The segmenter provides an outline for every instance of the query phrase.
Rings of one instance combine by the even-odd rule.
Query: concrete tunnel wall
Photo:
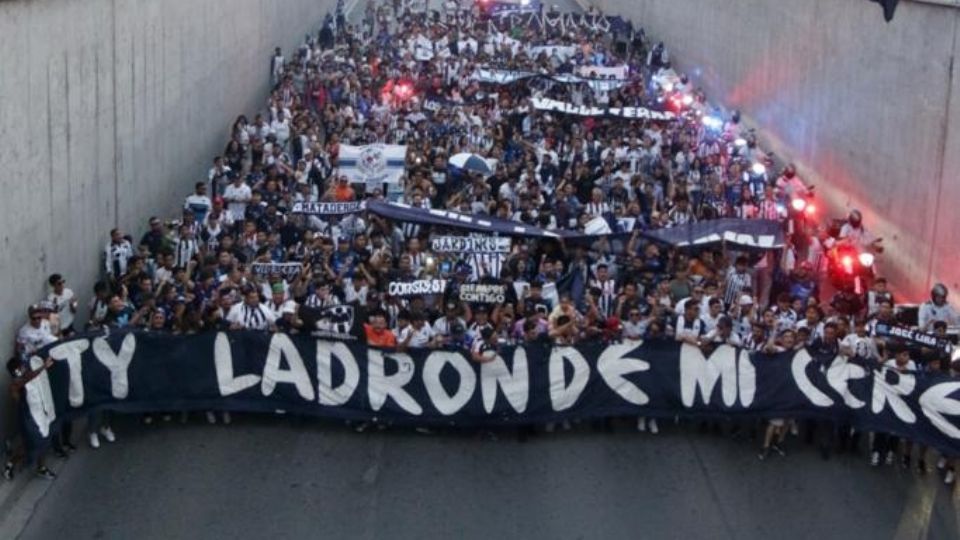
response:
[[[675,64],[706,90],[710,101],[742,110],[747,123],[757,127],[765,147],[798,164],[806,181],[816,185],[819,199],[828,203],[831,217],[842,217],[849,208],[862,209],[868,229],[885,239],[886,252],[880,262],[880,271],[891,278],[902,301],[924,301],[933,282],[943,281],[951,290],[951,302],[960,302],[960,138],[960,77],[953,65],[960,48],[957,38],[960,9],[904,0],[900,2],[894,20],[887,25],[878,4],[859,0],[596,0],[592,2],[608,14],[620,14],[644,27],[652,39],[665,41]]]
[[[17,0],[0,2],[0,169],[3,173],[0,201],[0,306],[0,339],[8,359],[15,332],[26,320],[26,307],[46,294],[46,277],[60,271],[80,298],[83,313],[101,271],[101,254],[113,227],[119,227],[139,241],[149,216],[173,217],[196,181],[204,179],[213,156],[222,152],[234,117],[263,109],[268,89],[269,61],[274,46],[282,46],[287,57],[308,32],[316,31],[325,13],[336,5],[334,0]]]

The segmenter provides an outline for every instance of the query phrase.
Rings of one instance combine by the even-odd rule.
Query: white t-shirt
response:
[[[435,332],[429,325],[425,324],[418,330],[412,324],[405,327],[400,333],[398,340],[401,343],[405,342],[408,336],[412,336],[408,344],[409,348],[425,348],[429,342],[433,339]]]
[[[876,358],[878,355],[877,347],[873,339],[868,336],[860,337],[855,334],[849,334],[843,338],[840,343],[840,347],[848,348],[853,351],[855,356],[862,358]]]
[[[918,314],[918,325],[921,331],[927,332],[932,331],[932,323],[936,321],[943,321],[949,326],[955,326],[958,322],[958,315],[955,309],[949,304],[945,304],[941,306],[935,305],[932,301],[928,301],[920,306]]]
[[[252,190],[247,184],[243,183],[239,186],[231,183],[224,189],[224,200],[227,201],[227,210],[235,222],[244,220],[246,207],[252,196]]]
[[[709,312],[701,312],[700,319],[704,324],[704,328],[705,332],[709,334],[715,330],[720,319],[725,315],[721,311],[716,317],[712,317]]]
[[[449,336],[452,330],[451,326],[459,323],[466,330],[466,322],[461,318],[457,317],[451,325],[445,316],[439,318],[434,322],[433,327],[434,333],[443,336]]]
[[[702,320],[698,318],[691,323],[687,323],[685,318],[683,315],[679,315],[675,327],[675,335],[677,342],[685,338],[698,338],[704,334],[704,325]]]
[[[22,353],[26,356],[32,355],[38,350],[48,344],[55,342],[58,339],[49,331],[49,327],[41,325],[38,329],[28,323],[21,327],[17,335],[17,342],[20,346]]]
[[[917,371],[917,365],[912,359],[907,362],[905,366],[906,371]],[[896,359],[888,359],[884,364],[885,367],[900,371],[897,369]]]
[[[58,313],[60,321],[60,325],[62,329],[68,328],[73,324],[74,318],[74,314],[70,304],[75,301],[75,294],[70,288],[64,288],[62,295],[59,296],[52,292],[48,295],[47,300],[53,303]]]
[[[638,340],[642,339],[649,325],[649,321],[642,320],[635,323],[630,320],[628,320],[622,323],[623,337],[630,340]]]
[[[196,216],[198,223],[202,223],[212,205],[212,203],[209,197],[205,195],[199,195],[195,193],[187,197],[184,204],[184,209],[192,211]]]
[[[297,305],[295,301],[287,299],[283,301],[279,304],[275,304],[272,299],[267,302],[267,306],[273,311],[276,319],[280,319],[286,313],[291,313],[296,314],[297,310]]]
[[[810,327],[806,318],[796,323],[795,329],[808,328],[810,329],[810,339],[811,343],[814,339],[823,338],[824,328],[825,326],[823,322],[818,322],[815,327]],[[855,336],[855,333],[850,335]]]

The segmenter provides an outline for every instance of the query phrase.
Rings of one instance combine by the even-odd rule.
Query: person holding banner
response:
[[[27,383],[40,376],[54,365],[54,360],[48,357],[43,360],[39,367],[31,369],[28,364],[16,356],[7,360],[6,367],[11,379],[10,384],[10,395],[13,403],[14,417],[20,420],[21,416],[18,410],[21,405],[21,397],[24,393]],[[23,440],[19,435],[19,428],[18,433],[8,445],[12,448],[4,465],[3,477],[8,480],[13,480],[17,466],[26,461],[32,461],[36,462],[35,473],[37,477],[49,480],[56,478],[56,474],[45,465],[45,453],[41,452],[37,455],[29,456]],[[34,392],[26,390],[26,400],[42,399]]]
[[[413,311],[410,315],[410,324],[401,331],[398,337],[398,348],[402,350],[407,349],[414,349],[437,348],[442,344],[441,337],[437,335],[431,326],[425,323],[424,316],[420,311]]]
[[[499,344],[497,336],[492,327],[484,327],[480,332],[478,339],[474,340],[470,350],[471,358],[474,362],[481,363],[486,363],[494,361],[499,353]]]
[[[267,331],[275,331],[277,317],[274,312],[260,302],[260,292],[254,287],[248,287],[243,294],[244,301],[233,306],[227,316],[227,321],[231,323],[231,329],[236,330],[241,329]]]
[[[381,310],[371,312],[368,316],[368,322],[363,325],[366,342],[369,346],[383,348],[396,348],[398,344],[397,339],[393,332],[388,329],[386,323],[386,313]]]

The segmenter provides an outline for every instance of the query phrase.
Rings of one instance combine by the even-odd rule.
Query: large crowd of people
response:
[[[960,365],[932,351],[913,350],[875,335],[876,322],[894,322],[894,299],[884,279],[874,279],[858,310],[841,309],[823,294],[829,251],[839,244],[875,245],[855,211],[838,234],[795,216],[790,203],[811,193],[792,165],[778,165],[734,113],[720,113],[686,77],[675,72],[663,43],[650,43],[640,29],[609,31],[595,11],[571,17],[546,9],[535,24],[507,27],[485,17],[479,8],[415,14],[400,3],[370,1],[360,23],[350,24],[339,10],[288,57],[278,48],[269,62],[272,89],[262,111],[235,119],[225,146],[173,219],[150,216],[140,239],[114,229],[103,251],[103,274],[89,298],[81,298],[59,273],[48,277],[49,295],[30,307],[9,366],[16,390],[38,372],[25,361],[45,345],[80,332],[108,328],[184,334],[227,329],[298,333],[331,332],[330,313],[349,314],[345,331],[376,347],[451,349],[483,363],[487,350],[545,340],[564,345],[598,341],[669,339],[708,349],[724,343],[768,353],[806,347],[867,358],[905,370],[960,374]],[[368,212],[317,216],[290,212],[296,202],[398,201],[414,208],[440,208],[468,214],[494,216],[553,231],[581,231],[600,217],[614,233],[584,244],[514,238],[509,253],[431,253],[431,238],[459,233],[422,223],[392,221]],[[734,247],[677,248],[650,241],[642,232],[723,217],[775,220],[784,224],[786,248],[774,251],[737,251]],[[407,145],[406,168],[399,184],[355,184],[338,168],[341,145],[359,146],[377,143]],[[546,98],[579,106],[635,107],[676,112],[671,120],[572,115],[535,109],[532,98]],[[881,433],[869,442],[871,464],[900,462],[926,471],[925,450]],[[920,329],[941,334],[959,321],[940,285],[920,310]],[[760,458],[784,451],[784,438],[804,425],[787,419],[771,421],[761,429]],[[389,283],[439,277],[451,283],[443,295],[391,296]],[[456,288],[475,283],[507,285],[503,303],[461,302]],[[449,166],[450,156],[473,153],[491,164],[492,174],[479,174]],[[480,81],[479,70],[511,70],[542,75],[512,84]],[[90,446],[116,439],[106,416],[87,422]],[[850,441],[850,432],[816,436],[824,453]],[[600,84],[589,76],[561,77],[616,67],[625,76]],[[297,272],[260,274],[253,269],[259,264],[298,263]],[[73,450],[69,425],[64,427],[53,448],[61,457]],[[636,429],[657,434],[657,420],[640,418]],[[947,484],[954,481],[953,462],[939,459]],[[561,286],[573,272],[582,276],[579,290]],[[48,477],[54,474],[41,464],[38,473]],[[12,459],[4,473],[13,476]]]

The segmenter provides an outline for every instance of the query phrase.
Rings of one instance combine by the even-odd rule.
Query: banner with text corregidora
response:
[[[472,362],[464,352],[417,350],[401,352],[371,348],[357,342],[341,342],[280,333],[233,331],[180,336],[142,332],[82,336],[49,346],[30,360],[34,370],[49,356],[55,363],[26,385],[20,410],[27,437],[34,449],[42,447],[59,423],[99,409],[133,413],[168,410],[226,410],[270,413],[279,409],[299,414],[333,418],[382,421],[419,426],[498,426],[552,422],[564,419],[618,416],[710,416],[734,418],[815,417],[851,424],[863,430],[889,432],[960,456],[960,381],[943,376],[906,373],[844,357],[816,358],[805,350],[775,355],[754,354],[722,345],[707,356],[700,348],[661,341],[565,346],[531,345],[488,351],[485,363]]]

